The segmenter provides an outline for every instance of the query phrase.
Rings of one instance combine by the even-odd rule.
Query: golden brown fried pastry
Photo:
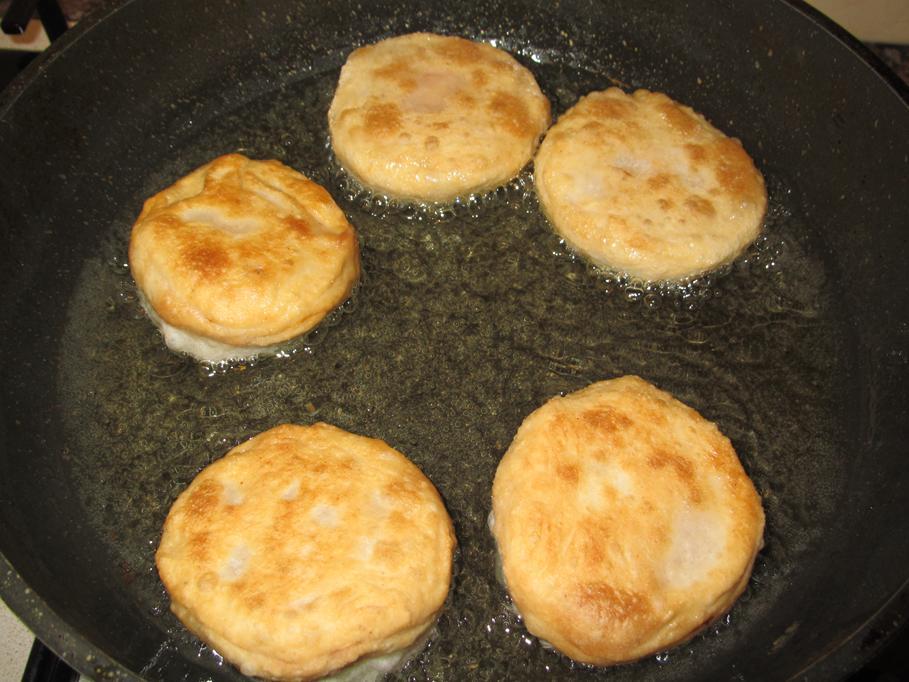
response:
[[[414,464],[382,441],[358,436],[323,423],[308,426],[281,425],[256,436],[204,469],[172,505],[156,556],[158,571],[171,599],[172,609],[185,625],[248,675],[283,680],[311,679],[333,672],[365,657],[378,656],[407,649],[433,626],[449,590],[454,536],[451,522],[436,489]]]
[[[251,356],[312,329],[324,316],[347,298],[359,275],[359,249],[355,231],[327,192],[298,172],[277,161],[257,161],[232,153],[206,164],[146,201],[132,231],[129,253],[131,269],[152,319],[162,329],[167,345],[207,362]]]
[[[629,96],[617,88],[588,94],[558,119],[542,143],[534,161],[536,189],[545,213],[558,233],[578,252],[608,269],[648,281],[681,280],[705,273],[733,260],[759,233],[768,201],[762,177],[738,140],[726,137],[700,115],[663,94],[640,90]]]
[[[494,480],[492,524],[508,589],[529,630],[575,660],[604,666],[634,660],[681,642],[728,610],[747,584],[756,554],[762,545],[764,517],[760,499],[727,438],[695,411],[639,378],[630,376],[594,384],[568,396],[554,398],[526,418],[499,466]]]
[[[510,180],[529,162],[550,120],[549,102],[541,92],[532,74],[507,53],[484,43],[426,33],[416,33],[387,39],[353,51],[344,65],[328,116],[333,149],[341,165],[364,185],[379,193],[405,200],[441,202],[494,188]]]

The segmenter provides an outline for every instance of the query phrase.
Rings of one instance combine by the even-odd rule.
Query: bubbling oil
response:
[[[162,647],[146,671],[157,675],[180,658],[195,661],[214,679],[242,679],[175,621],[154,568],[154,553],[169,506],[201,469],[247,438],[280,423],[326,421],[353,432],[384,439],[415,462],[438,488],[455,523],[461,551],[455,562],[451,599],[438,621],[438,637],[393,679],[587,679],[593,673],[530,638],[496,577],[494,543],[486,527],[494,470],[524,417],[548,399],[621,374],[639,374],[715,421],[731,440],[763,498],[768,525],[765,549],[756,562],[753,580],[730,616],[682,647],[609,672],[611,680],[659,674],[677,679],[747,643],[753,626],[786,589],[787,581],[835,513],[839,430],[835,403],[843,344],[826,267],[781,177],[767,174],[770,206],[763,235],[728,267],[682,284],[644,283],[602,270],[571,253],[539,210],[528,169],[499,190],[442,205],[406,205],[371,195],[340,170],[328,149],[326,115],[338,70],[303,77],[179,133],[173,144],[182,154],[154,171],[109,227],[96,258],[84,262],[61,343],[59,388],[71,456],[65,465],[90,522],[134,576],[127,590],[162,633]],[[219,153],[241,149],[253,158],[278,158],[328,188],[360,234],[363,279],[351,298],[310,333],[290,342],[273,356],[207,367],[168,350],[139,305],[126,260],[130,226],[144,199]],[[559,111],[611,77],[570,57],[527,49],[520,54]]]
[[[514,177],[502,185],[483,192],[459,195],[446,202],[409,201],[377,193],[357,179],[342,166],[332,151],[330,137],[324,142],[328,159],[330,183],[334,195],[342,197],[348,203],[377,218],[423,222],[432,221],[446,221],[458,218],[479,219],[485,208],[506,202],[529,202],[534,195],[531,165],[527,165]]]

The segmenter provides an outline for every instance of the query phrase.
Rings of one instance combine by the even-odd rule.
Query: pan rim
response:
[[[890,68],[885,64],[881,58],[850,32],[804,0],[780,0],[785,4],[816,24],[819,28],[836,39],[845,47],[854,53],[880,77],[884,82],[902,101],[905,106],[909,109],[909,85],[905,82]]]
[[[64,33],[53,45],[38,56],[0,92],[0,121],[4,120],[7,113],[40,75],[97,25],[106,21],[137,0],[105,0],[100,6],[90,13],[75,26]],[[880,58],[855,36],[804,0],[777,0],[807,18],[858,56],[902,101],[909,108],[909,85],[900,79]]]
[[[135,680],[142,679],[77,631],[29,587],[0,547],[0,596],[29,629],[61,658],[84,674],[113,675],[120,679]],[[135,0],[107,0],[37,58],[0,93],[0,122],[4,122],[15,105],[44,72],[91,31],[132,5]],[[881,59],[850,33],[803,0],[779,0],[786,6],[803,16],[840,43],[868,66],[909,110],[909,87]],[[822,668],[836,664],[835,660],[842,659],[841,664],[849,660],[869,660],[875,652],[864,655],[849,650],[859,636],[875,624],[909,588],[909,576],[899,587],[860,625],[834,648],[808,663],[794,677],[817,674]]]
[[[42,52],[18,74],[13,79],[0,93],[0,121],[4,120],[9,111],[41,74],[45,71],[96,26],[102,23],[132,4],[136,0],[103,0],[105,1],[56,40],[53,45]]]
[[[132,671],[91,642],[51,608],[41,596],[30,588],[4,553],[0,549],[0,572],[4,576],[0,580],[0,596],[13,614],[29,629],[31,633],[56,655],[83,675],[97,674],[106,678],[113,676],[117,679],[142,681]]]

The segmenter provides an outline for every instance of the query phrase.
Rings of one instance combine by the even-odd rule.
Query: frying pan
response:
[[[881,72],[855,42],[803,6],[779,2],[690,2],[458,0],[435,7],[411,0],[319,3],[160,0],[109,5],[64,37],[0,98],[0,226],[3,232],[0,408],[0,592],[25,623],[73,666],[97,678],[238,679],[238,673],[187,633],[170,614],[152,559],[167,507],[198,471],[241,440],[276,423],[324,421],[385,440],[411,457],[437,485],[451,513],[460,542],[452,593],[430,647],[398,676],[413,679],[762,679],[838,677],[857,667],[895,630],[907,608],[909,513],[906,403],[909,371],[906,269],[909,114],[905,91]],[[512,52],[534,72],[558,114],[585,92],[615,84],[666,91],[742,141],[766,176],[771,204],[763,238],[730,268],[681,290],[657,290],[595,272],[565,250],[541,217],[526,173],[501,191],[448,208],[391,206],[352,187],[332,163],[324,118],[340,64],[356,45],[418,29],[488,40]],[[494,546],[485,525],[494,470],[522,418],[552,395],[624,373],[638,373],[698,409],[729,435],[764,500],[768,531],[750,585],[729,616],[674,650],[611,671],[594,671],[573,664],[528,637],[495,577]],[[209,369],[168,351],[138,306],[125,259],[129,230],[143,199],[219,153],[237,150],[259,158],[280,158],[328,187],[360,231],[365,276],[357,293],[338,313],[279,357]]]

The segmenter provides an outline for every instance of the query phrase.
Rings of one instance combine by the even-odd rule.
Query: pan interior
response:
[[[762,496],[767,517],[766,543],[746,592],[729,615],[681,647],[607,673],[611,679],[736,677],[747,671],[794,674],[833,641],[851,634],[863,613],[832,613],[813,591],[835,589],[862,569],[833,570],[855,520],[843,506],[856,496],[855,428],[865,395],[858,385],[857,335],[848,314],[843,268],[780,139],[748,119],[759,86],[741,92],[692,57],[686,66],[639,55],[654,26],[603,24],[608,41],[568,44],[557,32],[571,12],[538,40],[521,34],[515,14],[528,8],[507,6],[509,19],[491,20],[492,9],[471,8],[465,16],[391,14],[379,23],[360,16],[355,28],[329,24],[315,47],[289,39],[261,52],[248,47],[199,70],[154,117],[144,141],[129,141],[128,125],[116,121],[117,156],[96,147],[92,178],[109,178],[92,192],[91,232],[40,248],[49,258],[43,272],[77,254],[68,270],[55,276],[67,308],[48,347],[48,367],[38,374],[58,417],[48,454],[22,436],[7,451],[33,450],[51,465],[71,507],[47,512],[49,527],[64,528],[69,515],[78,516],[80,532],[103,562],[74,557],[72,590],[88,569],[109,589],[111,603],[123,602],[135,644],[117,655],[123,665],[141,676],[238,679],[240,674],[184,630],[171,614],[154,566],[154,553],[168,507],[199,470],[241,441],[278,423],[326,421],[351,431],[384,439],[417,463],[442,493],[460,539],[452,593],[432,644],[397,677],[401,679],[455,679],[466,670],[473,679],[586,679],[592,672],[545,648],[522,627],[495,575],[495,548],[486,526],[494,470],[522,419],[551,396],[622,374],[639,374],[714,420],[729,437]],[[533,71],[558,115],[585,93],[617,83],[666,91],[686,103],[706,103],[716,126],[741,137],[767,179],[770,207],[762,237],[727,270],[678,290],[648,288],[600,273],[572,255],[551,231],[537,206],[529,170],[497,192],[447,208],[396,206],[354,187],[331,160],[325,117],[341,63],[351,46],[420,27],[489,40],[512,52]],[[130,227],[144,199],[204,162],[229,151],[282,160],[328,188],[359,232],[364,275],[356,294],[321,326],[274,357],[212,369],[169,351],[140,308],[126,260]],[[104,648],[105,625],[95,625],[90,638]],[[7,370],[18,387],[28,383],[22,368]],[[90,198],[66,194],[57,201],[80,205]],[[650,49],[671,55],[674,37]],[[686,97],[698,81],[714,86]],[[35,309],[43,314],[52,305],[42,297]],[[21,413],[36,400],[25,390]],[[531,19],[554,21],[534,7]]]
[[[830,403],[812,400],[793,406],[792,395],[841,394],[838,375],[827,375],[843,342],[823,265],[802,243],[800,221],[792,217],[783,183],[770,176],[772,210],[763,239],[726,274],[679,292],[650,291],[596,272],[566,251],[541,215],[527,174],[482,201],[448,210],[396,208],[353,188],[333,166],[326,144],[325,115],[338,72],[332,70],[249,101],[181,140],[182,157],[201,159],[220,149],[238,149],[254,158],[278,158],[332,189],[361,236],[364,279],[354,297],[319,330],[287,347],[286,356],[212,370],[168,351],[140,308],[125,260],[130,222],[115,222],[97,255],[86,260],[75,289],[62,342],[60,385],[69,439],[74,442],[70,474],[90,520],[98,529],[117,529],[112,548],[134,580],[129,587],[162,632],[163,644],[191,657],[200,647],[171,617],[153,566],[153,553],[168,506],[201,468],[247,437],[279,423],[324,420],[355,432],[383,438],[413,459],[439,488],[455,521],[461,546],[452,601],[440,624],[440,636],[415,668],[431,673],[450,656],[460,664],[499,660],[510,677],[572,667],[528,636],[509,609],[506,596],[494,579],[494,546],[486,528],[491,482],[498,462],[523,417],[548,398],[618,374],[638,373],[701,409],[729,435],[761,491],[768,514],[768,537],[750,590],[734,614],[690,645],[640,666],[699,665],[698,656],[719,656],[746,632],[789,580],[834,507],[842,477]],[[544,91],[568,103],[596,85],[596,74],[559,64],[535,67]],[[807,422],[823,435],[802,457],[789,452]],[[181,157],[149,179],[148,193],[187,170]],[[200,660],[217,671],[219,660],[212,652]]]

